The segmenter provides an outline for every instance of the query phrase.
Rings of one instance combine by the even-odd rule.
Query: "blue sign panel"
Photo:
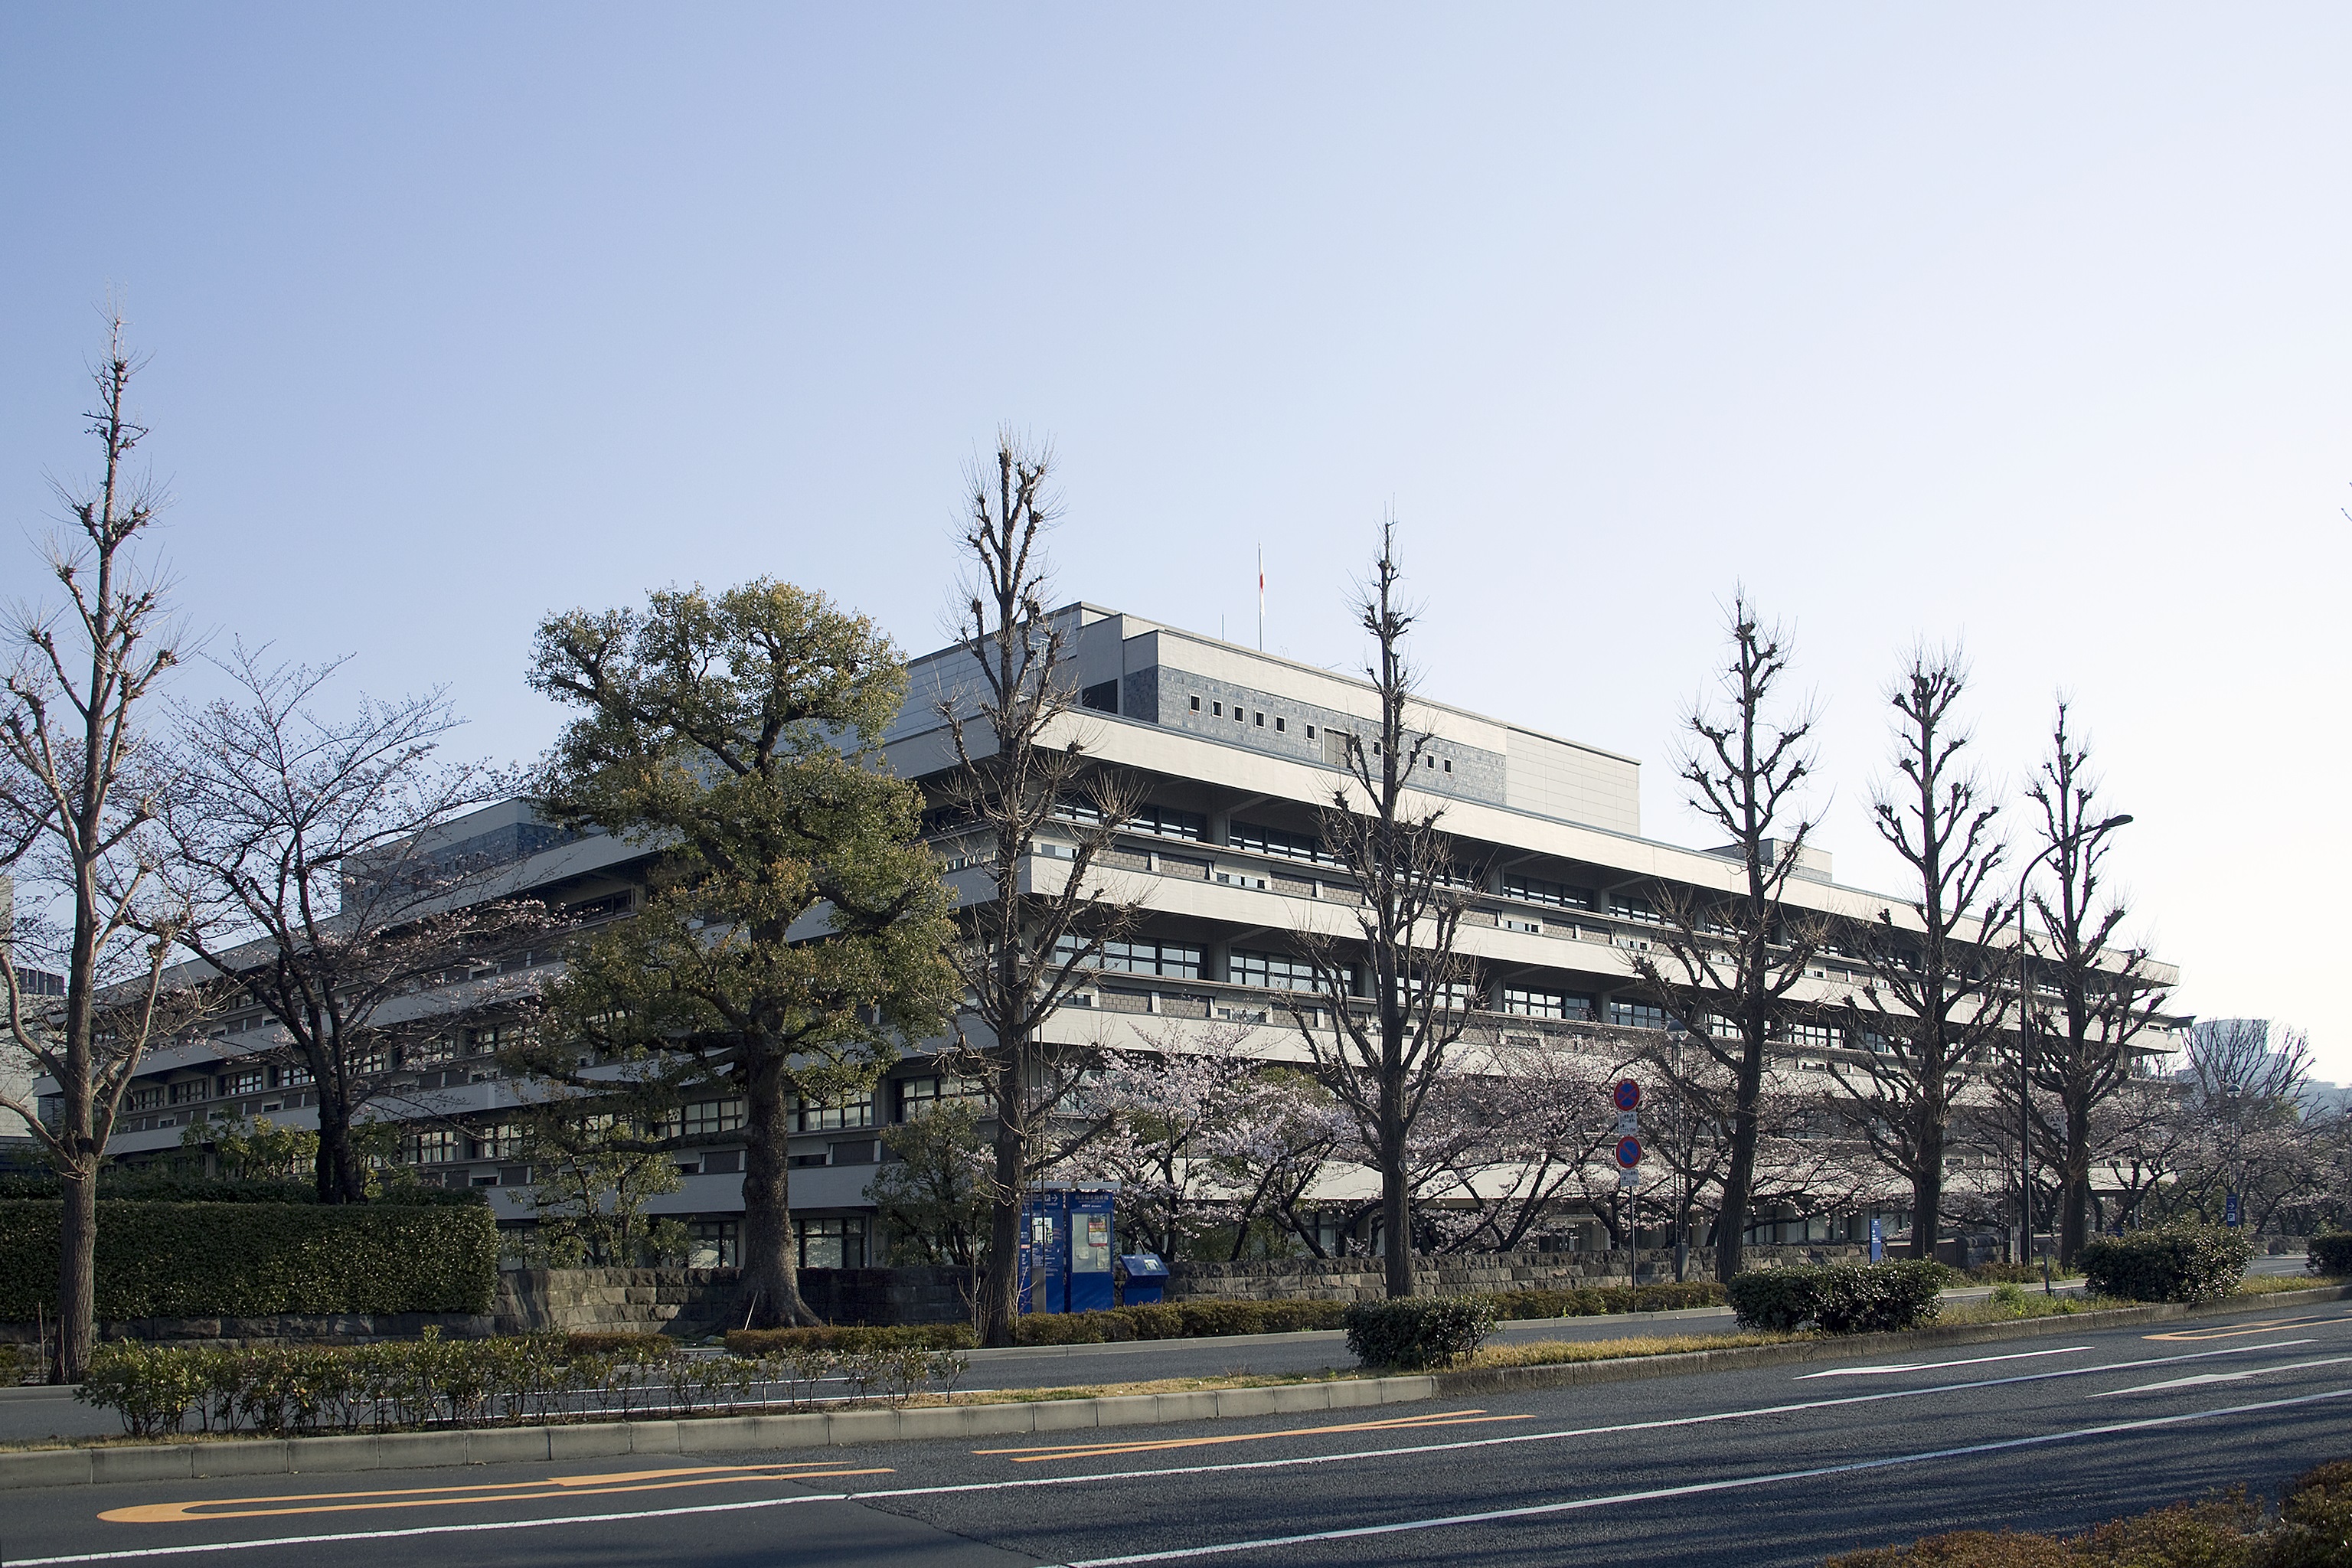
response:
[[[1113,1194],[1108,1191],[1076,1190],[1067,1194],[1068,1252],[1066,1268],[1068,1311],[1108,1310],[1114,1305],[1114,1246]]]
[[[1882,1220],[1874,1215],[1869,1224],[1868,1250],[1869,1261],[1874,1264],[1884,1260],[1884,1244]]]

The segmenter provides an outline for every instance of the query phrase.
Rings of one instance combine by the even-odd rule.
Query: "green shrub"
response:
[[[2352,1559],[2352,1462],[2337,1461],[2306,1471],[2292,1484],[2282,1505],[2280,1521],[2267,1542],[2261,1568],[2337,1568]]]
[[[727,1350],[740,1357],[755,1357],[782,1354],[798,1349],[859,1354],[890,1350],[955,1351],[974,1348],[979,1341],[969,1324],[956,1322],[945,1324],[819,1327],[730,1331],[723,1337]]]
[[[563,1351],[568,1358],[604,1355],[631,1360],[649,1360],[666,1353],[673,1342],[655,1332],[607,1331],[570,1331],[563,1336]]]
[[[236,1205],[102,1200],[99,1205],[95,1316],[107,1323],[150,1318],[429,1312],[488,1312],[493,1304],[497,1279],[498,1238],[492,1214],[483,1205]],[[0,1200],[0,1321],[27,1321],[55,1311],[60,1204],[38,1200]]]
[[[2315,1274],[2338,1277],[2352,1275],[2352,1232],[2332,1232],[2314,1236],[2309,1241],[2307,1268]]]
[[[1475,1353],[1492,1331],[1496,1321],[1491,1300],[1484,1297],[1404,1298],[1349,1304],[1342,1315],[1349,1347],[1363,1366],[1409,1370],[1446,1365]]]
[[[1565,1289],[1535,1289],[1497,1293],[1493,1299],[1499,1319],[1519,1320],[1685,1310],[1725,1305],[1727,1298],[1724,1286],[1713,1281],[1657,1282],[1641,1286],[1581,1287]]]
[[[299,1180],[225,1179],[110,1168],[100,1173],[100,1201],[318,1205],[316,1184]],[[488,1206],[488,1194],[480,1189],[429,1187],[417,1183],[389,1184],[368,1202],[396,1206]],[[62,1195],[60,1180],[51,1172],[0,1175],[0,1200],[59,1200]]]
[[[1905,1330],[1934,1320],[1938,1311],[1937,1294],[1951,1276],[1944,1265],[1926,1260],[1903,1260],[1872,1265],[1850,1265],[1749,1271],[1734,1278],[1727,1293],[1738,1321],[1743,1327],[1787,1331],[1811,1321],[1826,1332],[1838,1334]]]
[[[2223,1297],[2233,1291],[2255,1247],[2252,1238],[2242,1230],[2185,1222],[2137,1232],[2122,1238],[2100,1238],[2085,1245],[2076,1258],[2094,1294],[2130,1300],[2194,1302]]]

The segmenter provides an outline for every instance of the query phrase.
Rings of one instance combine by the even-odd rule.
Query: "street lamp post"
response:
[[[2032,1021],[2027,967],[2026,885],[2033,870],[2062,846],[2063,839],[2051,842],[2030,861],[2020,875],[2017,898],[2018,940],[2016,959],[2019,998],[2019,1076],[2021,1121],[2019,1214],[2016,1251],[2012,1261],[2022,1264],[2032,1247],[2031,1185],[2032,1173],[2032,1144],[2031,1076]],[[2120,814],[2074,836],[2085,843],[2135,820],[2130,814]]]

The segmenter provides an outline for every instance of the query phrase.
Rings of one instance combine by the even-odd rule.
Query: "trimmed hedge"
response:
[[[1335,1301],[1309,1300],[1282,1301],[1208,1301],[1148,1304],[1079,1313],[1026,1315],[1019,1320],[1016,1330],[1020,1344],[1073,1344],[1318,1331],[1340,1327],[1344,1305]]]
[[[967,1323],[929,1325],[814,1327],[729,1331],[724,1337],[725,1347],[735,1355],[754,1358],[803,1350],[860,1353],[888,1350],[959,1351],[976,1347],[977,1336]],[[599,1339],[653,1338],[657,1336],[593,1336]],[[575,1341],[592,1336],[573,1335]]]
[[[656,1335],[602,1336],[646,1342],[610,1352],[583,1352],[569,1337],[551,1332],[483,1340],[444,1340],[430,1331],[418,1341],[342,1348],[283,1346],[221,1350],[123,1342],[96,1346],[77,1399],[118,1412],[131,1435],[153,1437],[186,1430],[271,1435],[554,1422],[809,1406],[841,1395],[822,1394],[823,1384],[845,1382],[853,1397],[906,1402],[928,1389],[951,1394],[966,1368],[954,1352],[908,1347],[852,1352],[798,1346],[775,1356],[752,1358],[699,1353]]]
[[[2327,1276],[2352,1275],[2352,1232],[2322,1233],[2311,1237],[2308,1246],[2308,1267],[2312,1273]]]
[[[295,1180],[236,1180],[179,1176],[109,1169],[100,1173],[99,1187],[100,1203],[120,1200],[149,1202],[319,1205],[315,1184]],[[480,1189],[428,1187],[418,1184],[392,1183],[368,1200],[370,1204],[400,1206],[488,1206],[488,1194]],[[0,1199],[61,1200],[63,1184],[53,1173],[0,1175]]]
[[[1475,1353],[1496,1322],[1491,1297],[1459,1296],[1455,1297],[1402,1298],[1350,1304],[1343,1314],[1349,1346],[1362,1365],[1412,1370],[1449,1364]]]
[[[2234,1290],[2256,1247],[2252,1237],[2242,1230],[2189,1223],[2140,1231],[2122,1238],[2101,1238],[2086,1244],[2076,1257],[2091,1289],[2096,1295],[2140,1301],[2194,1302],[2227,1296]]]
[[[191,1317],[490,1311],[495,1297],[499,1245],[494,1218],[486,1205],[238,1205],[103,1200],[99,1205],[95,1315],[100,1321]],[[0,1200],[0,1321],[24,1322],[55,1312],[61,1205],[54,1201]]]
[[[1727,1301],[1724,1286],[1713,1281],[1659,1282],[1637,1287],[1618,1286],[1577,1288],[1564,1290],[1538,1289],[1503,1292],[1493,1297],[1498,1318],[1515,1320],[1661,1311],[1722,1306]]]
[[[1941,1264],[1925,1260],[1902,1260],[1874,1265],[1848,1265],[1748,1271],[1734,1278],[1727,1290],[1730,1302],[1743,1328],[1790,1331],[1810,1321],[1830,1334],[1899,1331],[1934,1321],[1938,1312],[1937,1294],[1950,1279],[1950,1270]]]

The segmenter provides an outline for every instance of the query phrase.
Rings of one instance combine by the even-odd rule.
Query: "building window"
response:
[[[1265,715],[1260,710],[1254,715],[1255,727],[1264,727]]]
[[[523,1136],[521,1126],[513,1122],[475,1128],[471,1144],[471,1158],[481,1160],[511,1160],[519,1158],[522,1151]]]
[[[262,1069],[256,1068],[221,1074],[218,1080],[219,1093],[224,1098],[261,1092],[267,1085],[266,1074]]]
[[[1285,720],[1278,715],[1274,725],[1277,732],[1283,732],[1285,729]]]
[[[1291,992],[1311,991],[1318,988],[1313,966],[1306,960],[1276,953],[1235,950],[1230,953],[1227,976],[1229,983]]]
[[[404,1046],[402,1050],[402,1067],[411,1070],[440,1065],[454,1059],[456,1053],[455,1041],[444,1037]]]
[[[205,1102],[209,1097],[207,1093],[208,1084],[205,1079],[197,1078],[173,1083],[168,1088],[168,1100],[173,1106]]]
[[[1610,903],[1610,913],[1615,918],[1654,925],[1663,923],[1661,917],[1651,909],[1645,900],[1635,897],[1612,893]]]
[[[1538,878],[1507,875],[1504,886],[1505,896],[1518,900],[1572,909],[1591,910],[1595,904],[1591,890]]]
[[[1316,726],[1309,724],[1305,727],[1305,738],[1310,742],[1314,741],[1317,737]]]
[[[1506,987],[1503,992],[1504,1012],[1511,1015],[1548,1018],[1591,1021],[1596,1014],[1594,999],[1591,994],[1540,988]]]
[[[1312,834],[1297,833],[1235,821],[1229,826],[1228,841],[1230,847],[1262,854],[1310,862],[1325,858],[1318,837]]]
[[[1663,1007],[1646,1003],[1612,1000],[1609,1005],[1609,1021],[1611,1025],[1622,1027],[1662,1030],[1666,1027],[1667,1018]]]
[[[457,1134],[448,1129],[411,1133],[404,1142],[405,1163],[412,1164],[425,1165],[453,1163],[458,1158]]]
[[[1453,772],[1453,764],[1451,759],[1445,759],[1443,763],[1443,771],[1449,773]]]
[[[982,1099],[984,1088],[978,1081],[953,1076],[937,1075],[898,1080],[897,1120],[903,1122],[940,1104]]]
[[[828,1104],[816,1101],[796,1101],[795,1126],[799,1131],[818,1131],[867,1127],[873,1124],[873,1105],[871,1096],[851,1096],[841,1102]]]
[[[1817,1023],[1790,1023],[1780,1026],[1774,1033],[1773,1038],[1788,1045],[1818,1048],[1834,1048],[1842,1043],[1839,1032],[1834,1026]]]
[[[1223,717],[1223,712],[1222,701],[1216,701],[1212,703],[1213,716]]]
[[[689,1137],[709,1136],[739,1130],[744,1125],[745,1103],[742,1099],[729,1099],[688,1104],[684,1109],[682,1124],[684,1135]]]
[[[801,1268],[865,1268],[866,1247],[865,1223],[862,1218],[806,1218],[795,1220]]]
[[[1206,817],[1201,814],[1147,805],[1139,808],[1124,826],[1127,830],[1195,841],[1206,841]]]
[[[271,1086],[275,1088],[299,1088],[310,1085],[314,1079],[309,1067],[297,1064],[270,1068]]]
[[[160,1109],[164,1103],[164,1089],[159,1085],[131,1089],[128,1098],[129,1109],[137,1112]]]
[[[1455,980],[1429,988],[1425,982],[1422,989],[1434,989],[1437,994],[1437,1006],[1446,1010],[1470,1010],[1479,1007],[1483,1001],[1475,986],[1467,981]],[[1408,992],[1401,980],[1398,987],[1400,1004],[1417,1005],[1419,995]]]
[[[689,1223],[689,1235],[691,1239],[690,1266],[697,1268],[732,1268],[740,1265],[740,1222],[733,1220],[697,1220]]]
[[[502,1047],[509,1047],[519,1043],[526,1037],[527,1029],[520,1023],[509,1022],[499,1026],[478,1028],[468,1031],[469,1054],[478,1056],[493,1054]]]
[[[1201,699],[1196,695],[1190,698],[1190,710],[1198,713],[1201,709]]]
[[[1202,952],[1197,946],[1148,941],[1104,942],[1094,963],[1103,971],[1168,977],[1201,979]],[[1078,951],[1077,938],[1066,935],[1057,946],[1056,954],[1066,963],[1068,956]]]

